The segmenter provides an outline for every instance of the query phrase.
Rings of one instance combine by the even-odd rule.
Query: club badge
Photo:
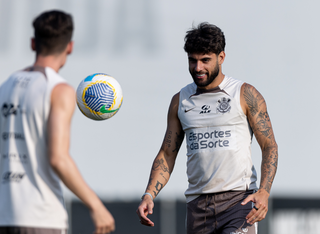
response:
[[[221,99],[217,101],[217,111],[218,111],[223,114],[229,112],[231,108],[230,103],[231,99],[230,98],[226,98],[225,97],[221,98]]]

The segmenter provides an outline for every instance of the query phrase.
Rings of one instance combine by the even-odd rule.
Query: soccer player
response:
[[[95,193],[91,190],[82,177],[69,153],[70,131],[71,120],[75,107],[75,91],[58,73],[60,69],[66,62],[67,56],[72,52],[73,46],[71,39],[73,31],[73,25],[72,16],[61,11],[49,11],[41,14],[33,21],[34,33],[31,43],[32,48],[36,53],[35,63],[23,70],[13,73],[0,87],[0,180],[0,234],[59,234],[66,233],[68,226],[68,219],[65,207],[60,180],[89,208],[95,227],[94,233],[109,233],[115,230],[115,224],[112,216]]]
[[[219,234],[242,233],[253,234],[257,232],[257,222],[265,218],[268,210],[268,200],[272,183],[277,169],[277,147],[264,98],[253,86],[223,74],[222,67],[225,57],[225,36],[219,27],[206,23],[202,23],[186,32],[184,48],[188,56],[189,70],[194,82],[182,88],[180,92],[173,96],[168,113],[167,128],[161,148],[153,163],[148,184],[137,211],[141,224],[148,226],[154,226],[154,224],[147,216],[152,213],[154,205],[153,200],[168,181],[173,169],[177,155],[185,135],[187,147],[187,173],[189,185],[185,193],[187,204],[187,233]],[[262,150],[261,178],[260,187],[256,186],[256,172],[251,159],[251,141],[254,134]]]

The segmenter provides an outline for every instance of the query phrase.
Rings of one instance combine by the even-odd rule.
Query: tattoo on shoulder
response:
[[[157,171],[157,170],[161,170],[165,172],[169,172],[169,170],[164,164],[164,159],[162,158],[160,159],[155,160],[154,164],[153,165],[152,170]]]
[[[250,112],[252,116],[254,116],[258,113],[259,109],[259,103],[262,99],[264,103],[264,100],[261,94],[255,89],[251,86],[247,84],[244,84],[244,98],[248,106]]]

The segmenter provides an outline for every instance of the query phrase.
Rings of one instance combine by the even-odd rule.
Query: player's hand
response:
[[[146,216],[149,214],[151,215],[153,212],[154,203],[151,198],[150,196],[144,196],[136,212],[138,214],[140,221],[140,223],[144,225],[153,227],[154,225],[154,223]]]
[[[115,229],[115,222],[113,217],[109,211],[102,205],[102,206],[97,208],[97,209],[91,211],[91,217],[93,221],[95,226],[95,231],[92,233],[97,234],[107,234],[114,231]]]
[[[256,222],[258,222],[264,219],[267,213],[268,209],[268,202],[269,194],[266,190],[262,189],[260,189],[255,193],[253,194],[248,196],[241,204],[244,205],[251,201],[252,202],[255,204],[254,208],[252,209],[246,217],[248,223],[252,225]]]

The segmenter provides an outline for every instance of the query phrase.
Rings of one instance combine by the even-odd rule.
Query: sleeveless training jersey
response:
[[[251,156],[251,149],[252,131],[249,125],[247,118],[242,109],[240,103],[240,92],[243,82],[237,80],[226,76],[218,87],[201,94],[194,82],[180,90],[178,116],[186,136],[187,152],[187,173],[189,185],[185,193],[188,202],[194,199],[201,194],[223,192],[223,191],[257,189],[256,184],[256,172],[252,163]]]
[[[50,165],[47,150],[47,124],[50,108],[50,100],[52,90],[57,84],[67,82],[52,69],[48,67],[30,67],[23,71],[19,71],[10,76],[0,87],[0,159],[0,226],[17,226],[66,229],[68,225],[67,214],[65,209],[63,196],[59,178]]]

